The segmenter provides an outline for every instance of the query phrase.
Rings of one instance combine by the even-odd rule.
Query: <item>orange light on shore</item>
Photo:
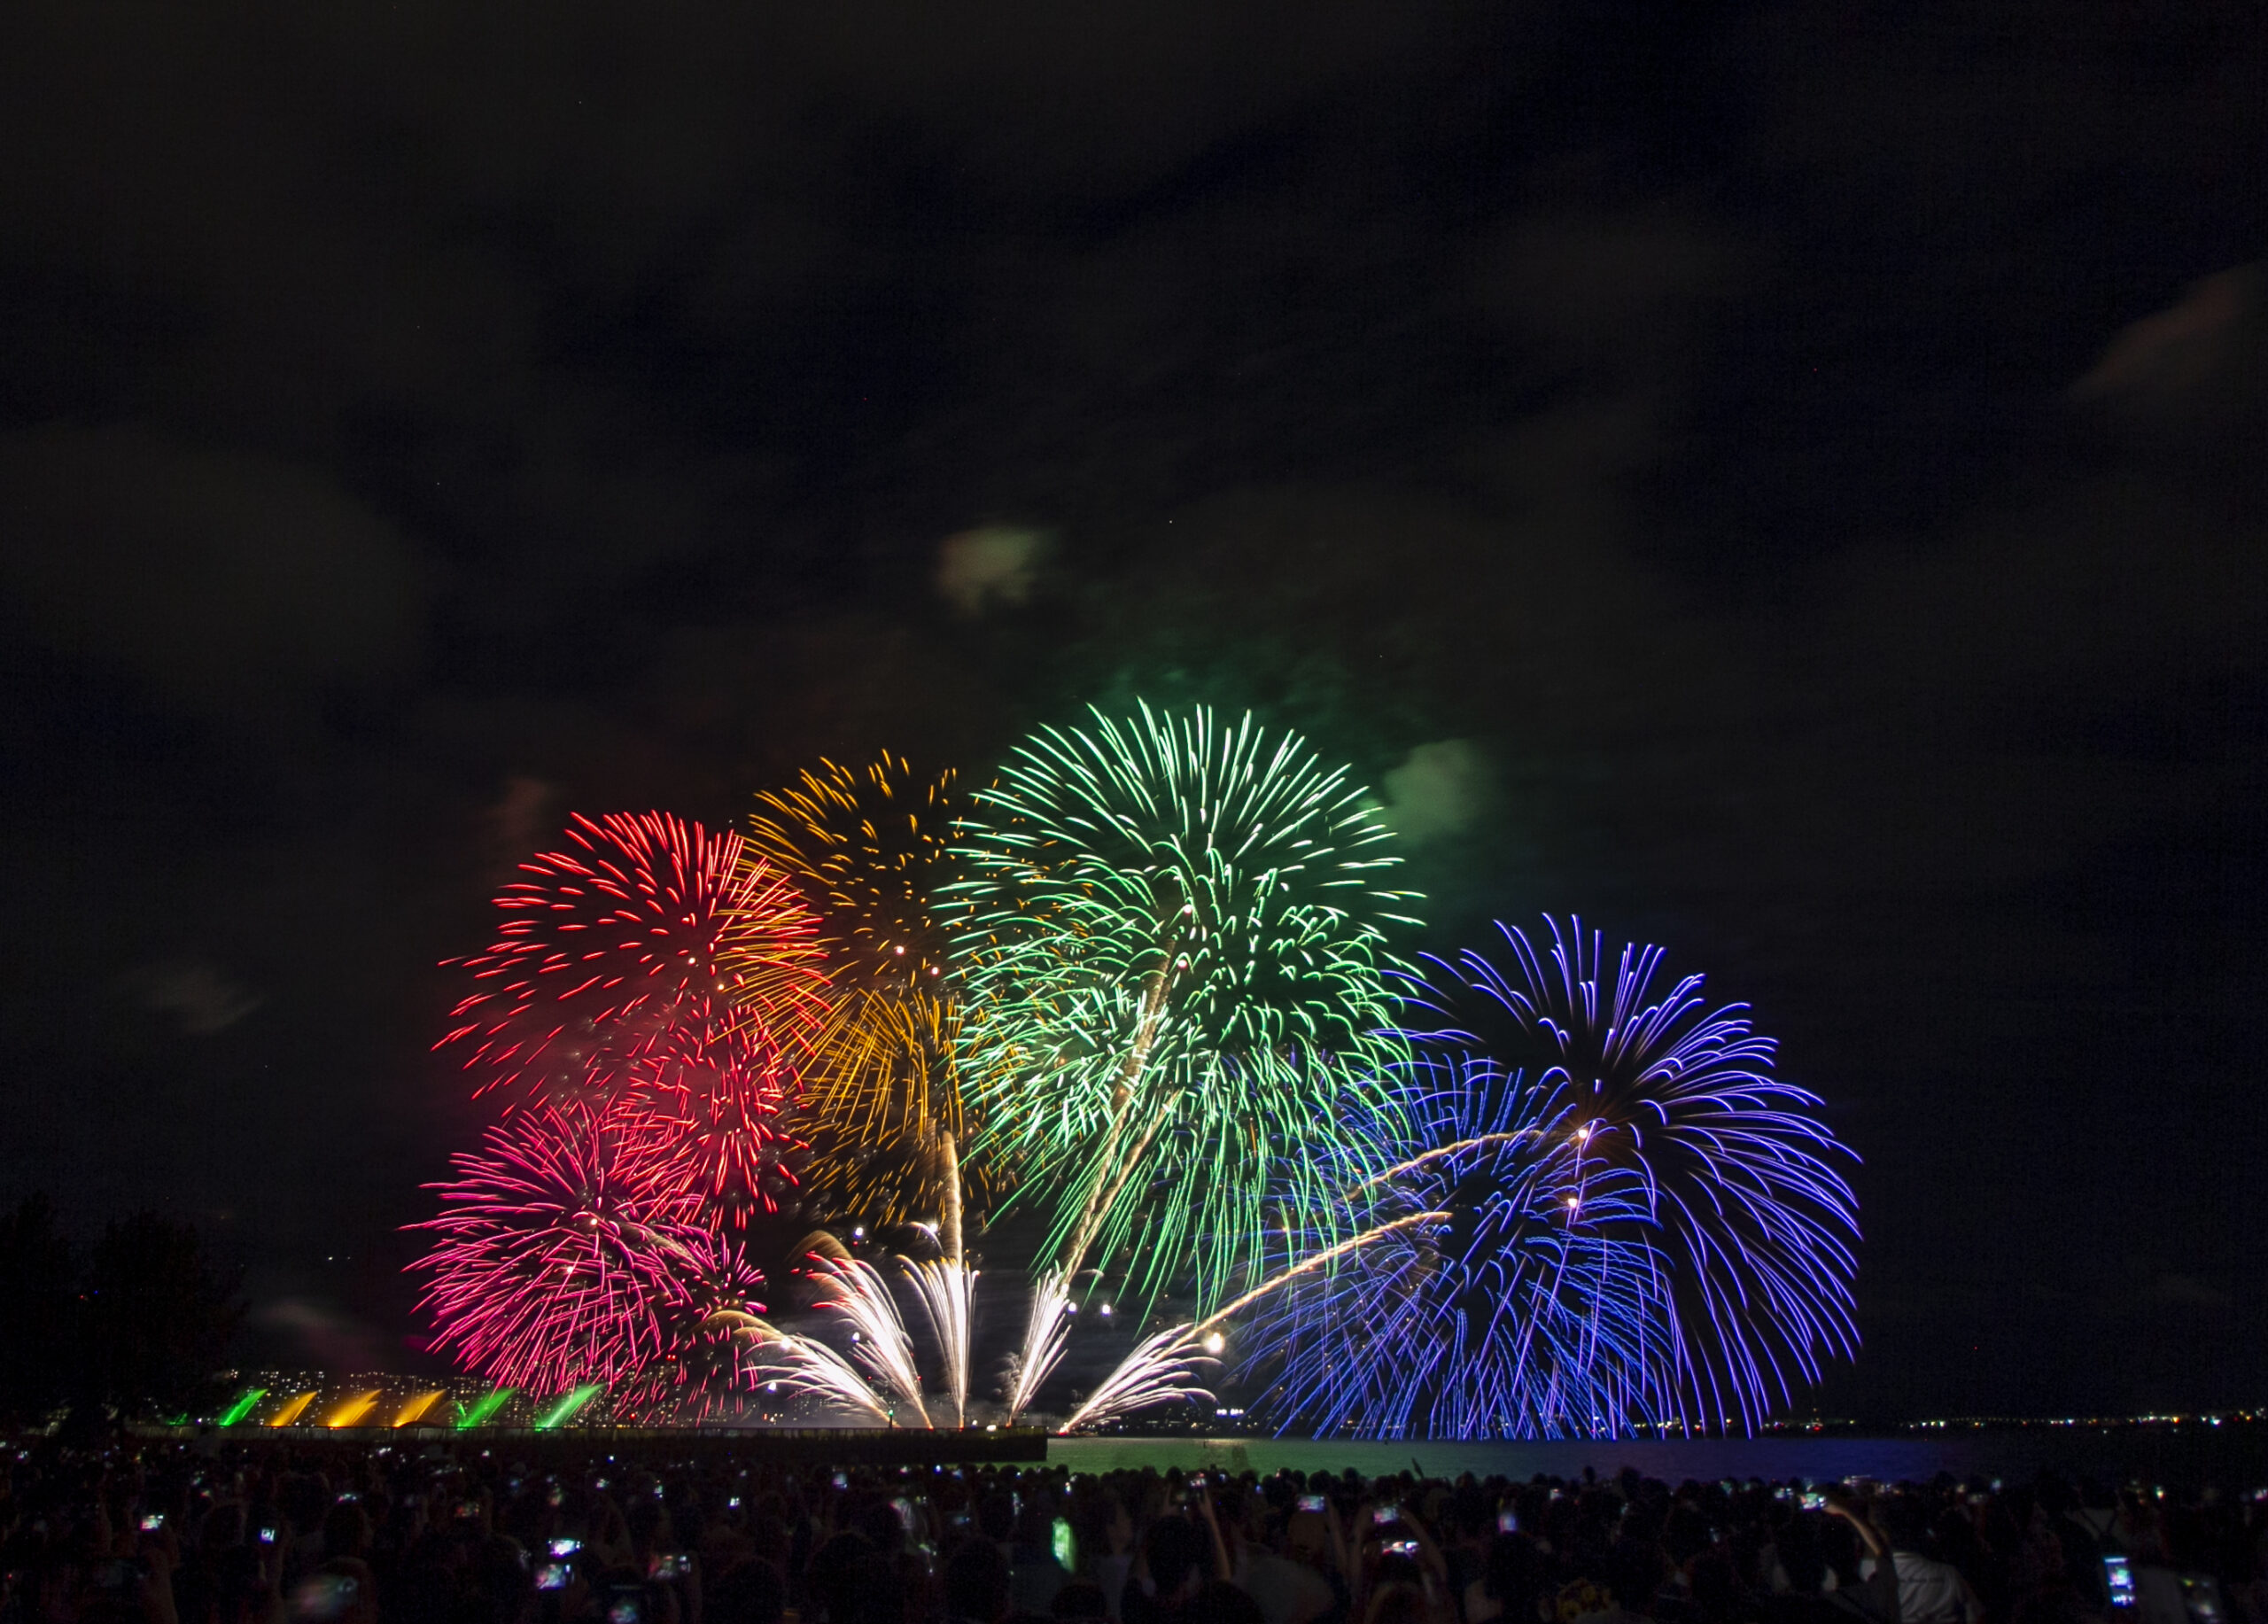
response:
[[[291,1425],[298,1421],[313,1402],[316,1395],[313,1390],[289,1399],[267,1424],[273,1427],[281,1427]]]
[[[413,1425],[428,1413],[445,1395],[442,1389],[433,1389],[413,1395],[396,1414],[390,1425],[397,1428]]]
[[[324,1424],[330,1428],[344,1428],[360,1425],[376,1406],[380,1396],[378,1390],[369,1390],[349,1399],[330,1414]]]

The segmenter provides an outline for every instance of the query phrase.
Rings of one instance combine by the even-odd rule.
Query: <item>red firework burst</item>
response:
[[[666,1350],[664,1319],[706,1269],[714,1240],[698,1221],[703,1204],[698,1167],[687,1151],[631,1128],[618,1113],[571,1103],[531,1107],[488,1131],[481,1151],[453,1158],[456,1177],[441,1185],[442,1212],[419,1226],[439,1238],[414,1268],[431,1271],[421,1304],[438,1323],[439,1344],[454,1348],[469,1365],[500,1383],[544,1392],[586,1381],[612,1383],[631,1377]]]
[[[674,1273],[675,1293],[660,1315],[663,1350],[612,1395],[617,1417],[634,1423],[689,1425],[735,1414],[742,1409],[761,1379],[755,1357],[762,1333],[754,1322],[764,1311],[761,1275],[731,1240],[713,1236],[687,1249]]]
[[[746,854],[742,838],[660,812],[572,819],[564,849],[537,855],[495,901],[507,916],[493,946],[465,961],[476,983],[439,1045],[466,1045],[466,1068],[481,1075],[475,1094],[501,1092],[512,1104],[598,1099],[623,1106],[656,1141],[691,1136],[700,1147],[711,1193],[735,1204],[772,1205],[759,1182],[788,1139],[777,1121],[826,1007],[817,920],[779,870]]]

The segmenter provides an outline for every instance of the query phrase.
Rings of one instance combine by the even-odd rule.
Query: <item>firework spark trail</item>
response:
[[[762,1324],[761,1277],[737,1245],[721,1234],[672,1238],[664,1245],[673,1284],[671,1298],[656,1308],[661,1336],[658,1352],[611,1395],[617,1418],[644,1425],[693,1425],[733,1414],[752,1392],[758,1379],[740,1329]]]
[[[455,1177],[439,1185],[441,1213],[415,1228],[433,1232],[437,1241],[414,1267],[431,1272],[422,1302],[439,1325],[440,1343],[454,1348],[470,1366],[499,1381],[523,1387],[560,1387],[591,1375],[610,1382],[628,1377],[661,1350],[659,1309],[676,1300],[680,1286],[671,1260],[705,1242],[696,1170],[684,1154],[659,1154],[607,1112],[579,1105],[523,1110],[487,1132],[481,1151],[454,1157]]]
[[[923,1312],[928,1316],[930,1333],[937,1339],[937,1349],[944,1363],[945,1390],[953,1401],[953,1426],[965,1427],[968,1423],[969,1340],[976,1294],[976,1270],[948,1257],[932,1263],[907,1264]]]
[[[1099,1426],[1140,1410],[1163,1403],[1212,1398],[1209,1390],[1193,1385],[1194,1365],[1202,1359],[1193,1350],[1191,1327],[1184,1325],[1156,1333],[1141,1342],[1057,1430],[1065,1436],[1083,1427]]]
[[[1062,1356],[1069,1332],[1072,1309],[1068,1286],[1062,1274],[1048,1270],[1035,1284],[1023,1343],[1010,1364],[1007,1420],[1012,1424],[1032,1403],[1045,1382]]]
[[[563,849],[536,855],[495,900],[505,917],[493,947],[464,961],[475,983],[437,1047],[460,1046],[480,1093],[499,1092],[511,1108],[540,1102],[602,1101],[631,1107],[656,1138],[690,1134],[703,1150],[714,1194],[765,1207],[773,1199],[764,1185],[788,1137],[778,1120],[796,1085],[796,1069],[828,1013],[816,921],[783,874],[747,856],[742,838],[655,812],[572,820]]]
[[[933,1426],[923,1401],[911,1340],[889,1286],[873,1266],[857,1259],[834,1258],[813,1255],[812,1278],[833,1292],[822,1306],[840,1315],[852,1328],[857,1358],[927,1426]]]
[[[773,1379],[789,1391],[816,1397],[894,1427],[897,1421],[864,1376],[832,1348],[819,1340],[777,1331],[766,1325],[761,1340],[765,1352],[778,1354],[786,1362]]]
[[[1361,1180],[1347,1193],[1354,1196],[1379,1185],[1415,1171],[1431,1162],[1483,1146],[1536,1139],[1550,1131],[1538,1128],[1524,1128],[1505,1132],[1484,1134],[1430,1148]]]
[[[1262,1300],[1248,1338],[1254,1369],[1271,1364],[1282,1418],[1384,1436],[1625,1436],[1637,1426],[1750,1431],[1830,1353],[1847,1352],[1855,1201],[1828,1158],[1846,1154],[1808,1111],[1817,1099],[1769,1076],[1773,1051],[1736,1006],[1707,1010],[1693,976],[1653,997],[1660,950],[1627,946],[1616,964],[1578,926],[1553,923],[1547,951],[1508,929],[1509,973],[1477,954],[1428,964],[1428,980],[1413,983],[1415,1053],[1405,1071],[1418,1152],[1351,1185],[1349,1214],[1446,1213],[1447,1222],[1412,1224]]]
[[[830,962],[833,993],[826,1025],[817,1039],[796,1131],[819,1151],[809,1169],[815,1194],[880,1224],[897,1224],[944,1208],[948,1257],[959,1259],[959,1150],[968,1137],[956,1061],[957,1026],[945,941],[931,913],[953,813],[952,773],[926,779],[886,752],[862,769],[824,761],[791,788],[761,794],[750,829],[750,853],[791,875],[822,922],[820,939]],[[985,1198],[985,1169],[973,1169],[980,1201]]]
[[[1309,1255],[1218,1309],[1212,1316],[1187,1328],[1187,1340],[1193,1343],[1243,1309],[1320,1269],[1325,1269],[1348,1254],[1415,1226],[1451,1222],[1454,1215],[1448,1212],[1425,1211],[1393,1219]]]
[[[963,1264],[964,1188],[956,1134],[944,1131],[938,1135],[939,1158],[942,1163],[943,1194],[939,1240],[944,1262],[958,1268]]]
[[[1551,1094],[1473,1068],[1426,1059],[1413,1064],[1412,1076],[1433,1083],[1410,1106],[1419,1126],[1443,1141],[1439,1154],[1410,1158],[1401,1177],[1375,1192],[1372,1215],[1405,1211],[1369,1232],[1370,1244],[1325,1258],[1321,1248],[1247,1296],[1259,1311],[1246,1337],[1253,1369],[1273,1363],[1280,1418],[1376,1436],[1616,1436],[1658,1411],[1665,1313],[1643,1243],[1604,1239],[1586,1221],[1564,1157],[1538,1154],[1537,1146],[1563,1138]],[[1593,1201],[1589,1219],[1629,1215]]]
[[[1543,1119],[1561,1129],[1553,1153],[1571,1208],[1587,1231],[1635,1248],[1666,1301],[1668,1411],[1688,1428],[1753,1431],[1800,1383],[1817,1381],[1824,1358],[1854,1354],[1855,1197],[1832,1162],[1851,1155],[1813,1115],[1819,1098],[1771,1075],[1775,1045],[1755,1032],[1744,1005],[1705,1006],[1699,975],[1687,975],[1656,994],[1662,949],[1630,944],[1610,963],[1598,934],[1547,918],[1548,950],[1510,927],[1498,927],[1512,967],[1503,970],[1476,952],[1428,963],[1414,1001],[1441,1023],[1410,1037],[1428,1048],[1468,1053],[1499,1073],[1525,1067],[1553,1100]]]
[[[1047,1262],[1067,1280],[1138,1249],[1130,1287],[1153,1295],[1193,1264],[1202,1308],[1262,1266],[1263,1201],[1328,1213],[1335,1169],[1388,1160],[1355,1137],[1391,1129],[1396,1104],[1377,1078],[1398,1055],[1386,940],[1404,897],[1382,888],[1391,835],[1362,792],[1293,734],[1270,733],[1248,717],[1223,726],[1204,709],[1169,715],[1142,707],[1136,717],[1034,734],[970,804],[953,848],[965,874],[944,894],[966,994],[959,1037],[962,1077],[983,1120],[983,1149],[1028,1164],[1032,1197],[1054,1203]]]

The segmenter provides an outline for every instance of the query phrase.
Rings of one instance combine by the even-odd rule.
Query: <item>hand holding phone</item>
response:
[[[294,1597],[294,1612],[297,1617],[309,1620],[335,1620],[354,1604],[359,1591],[359,1581],[348,1576],[319,1574],[306,1581]]]
[[[1320,1494],[1306,1494],[1300,1496],[1296,1507],[1301,1512],[1322,1514],[1326,1509],[1326,1496]]]

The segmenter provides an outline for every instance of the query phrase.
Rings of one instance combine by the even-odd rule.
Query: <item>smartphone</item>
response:
[[[162,1511],[143,1513],[139,1519],[140,1531],[146,1533],[152,1533],[161,1530],[165,1527],[166,1518]]]
[[[610,1588],[606,1597],[605,1616],[608,1624],[646,1624],[646,1599],[643,1587],[632,1585],[617,1585]]]
[[[1318,1494],[1307,1494],[1300,1496],[1297,1504],[1297,1509],[1303,1512],[1320,1514],[1325,1511],[1327,1503],[1325,1496]]]
[[[1827,1502],[1824,1493],[1806,1490],[1798,1498],[1799,1508],[1806,1511],[1820,1511],[1825,1509]]]
[[[361,1497],[358,1491],[347,1490],[339,1493],[336,1497],[338,1504],[359,1504]]]
[[[673,1580],[687,1576],[691,1570],[691,1559],[686,1553],[657,1553],[649,1559],[649,1578],[656,1580]]]
[[[258,1541],[264,1545],[273,1545],[277,1542],[278,1534],[277,1529],[272,1526],[262,1526],[258,1531]]]
[[[1208,1486],[1208,1477],[1206,1473],[1200,1472],[1190,1474],[1187,1480],[1190,1488],[1201,1490]]]
[[[1385,1542],[1382,1549],[1388,1553],[1408,1556],[1415,1556],[1419,1549],[1418,1541],[1412,1539]]]
[[[727,1503],[728,1509],[738,1510],[742,1508],[742,1497],[737,1495],[729,1497]]]
[[[1515,1534],[1519,1531],[1518,1513],[1514,1509],[1508,1508],[1499,1511],[1496,1525],[1499,1532],[1505,1534]]]
[[[1400,1507],[1396,1504],[1387,1504],[1374,1508],[1372,1511],[1372,1521],[1374,1526],[1384,1526],[1397,1522],[1400,1519]]]
[[[583,1542],[580,1539],[570,1536],[551,1538],[548,1545],[548,1554],[555,1558],[568,1558],[577,1554],[583,1549]]]
[[[481,1508],[478,1500],[468,1499],[460,1502],[456,1509],[455,1514],[458,1518],[465,1519],[476,1519],[481,1515]]]
[[[833,1474],[832,1480],[833,1487],[838,1490],[847,1489],[849,1486],[849,1480],[847,1473],[838,1472]]]
[[[566,1561],[554,1560],[539,1565],[534,1571],[534,1586],[538,1591],[557,1591],[565,1589],[571,1578],[572,1564]]]
[[[2128,1558],[2122,1555],[2108,1555],[2101,1558],[2109,1604],[2115,1609],[2132,1610],[2138,1605],[2135,1583]]]

